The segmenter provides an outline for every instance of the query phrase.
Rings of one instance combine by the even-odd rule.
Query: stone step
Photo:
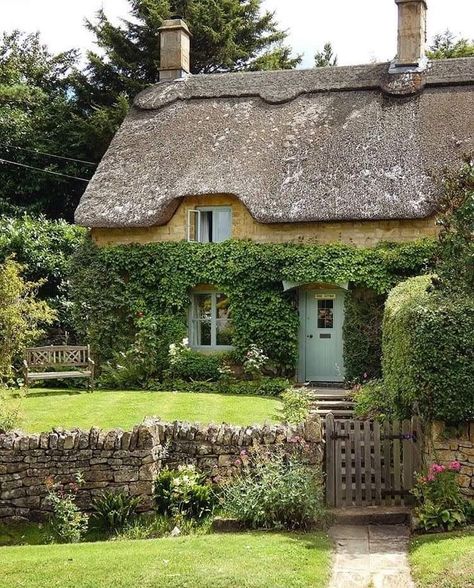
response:
[[[323,417],[330,413],[334,415],[334,417],[341,418],[350,418],[354,416],[353,410],[347,409],[348,410],[339,409],[335,410],[329,409],[315,409],[310,411],[311,413],[319,415]]]
[[[331,394],[317,393],[313,393],[309,395],[309,396],[311,400],[343,400],[350,399],[353,397],[348,394],[347,395],[343,394]]]
[[[411,519],[411,508],[403,506],[367,506],[365,507],[357,507],[335,508],[329,510],[329,514],[335,525],[358,525],[362,526],[371,525],[410,525]]]
[[[312,402],[319,407],[325,408],[330,407],[344,407],[348,406],[352,407],[355,406],[355,402],[350,400],[339,399],[333,400],[319,400],[319,399]]]

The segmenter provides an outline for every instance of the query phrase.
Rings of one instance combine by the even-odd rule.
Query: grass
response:
[[[218,394],[211,394],[138,391],[96,391],[91,393],[75,390],[64,390],[30,389],[26,397],[21,401],[23,418],[20,427],[29,432],[39,432],[51,430],[54,426],[88,428],[96,426],[106,429],[118,427],[128,429],[142,421],[145,416],[158,416],[165,421],[182,420],[205,423],[217,423],[226,422],[231,424],[242,425],[276,421],[276,415],[280,407],[280,401],[272,398]]]
[[[321,588],[327,585],[330,565],[330,546],[327,536],[322,533],[299,534],[291,533],[250,532],[234,534],[194,536],[132,541],[115,541],[69,545],[51,545],[4,547],[0,548],[1,567],[0,588],[52,588],[56,586],[63,588],[95,588],[99,586],[111,586],[115,588],[150,587],[209,588],[258,588],[276,587],[295,588]]]
[[[458,531],[447,533],[433,534],[415,537],[412,541],[410,549],[410,560],[413,576],[419,588],[474,588],[474,532],[472,528],[468,530]]]

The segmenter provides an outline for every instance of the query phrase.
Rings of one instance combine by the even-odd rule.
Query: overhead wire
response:
[[[89,182],[91,180],[71,175],[44,169],[36,167],[26,164],[0,158],[0,163],[8,164],[20,167],[29,169],[43,173],[51,174],[53,175],[85,182]]]
[[[66,160],[73,161],[79,163],[96,167],[99,164],[85,160],[63,156],[58,155],[40,151],[39,150],[21,147],[7,144],[1,144],[0,142],[0,146],[9,149],[14,149],[18,150],[37,154],[45,156],[62,160]]]

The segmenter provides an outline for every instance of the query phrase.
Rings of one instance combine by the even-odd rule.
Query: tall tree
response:
[[[338,60],[337,55],[335,55],[331,42],[327,42],[324,46],[322,51],[320,51],[315,54],[315,67],[328,67],[337,66]]]
[[[292,57],[290,48],[284,44],[288,33],[279,29],[272,12],[262,10],[263,0],[130,0],[132,20],[123,20],[121,26],[113,25],[103,11],[99,11],[95,21],[88,21],[86,26],[94,33],[97,44],[104,54],[89,52],[87,70],[82,78],[83,98],[97,105],[112,106],[123,94],[132,97],[149,84],[159,81],[160,48],[158,31],[163,21],[173,15],[179,15],[186,20],[192,34],[191,61],[192,73],[211,73],[263,69],[291,69],[301,61],[301,57]]]
[[[474,57],[474,40],[463,38],[456,39],[456,36],[448,30],[444,31],[446,32],[435,35],[432,44],[427,52],[427,57],[430,59],[441,59],[465,57]]]
[[[81,119],[81,114],[77,107],[71,81],[71,74],[79,55],[74,51],[53,55],[42,45],[38,34],[28,35],[16,31],[9,34],[4,34],[0,41],[0,160],[0,213],[16,213],[25,210],[32,212],[44,212],[50,216],[70,218],[86,183],[82,181],[37,171],[25,166],[36,167],[56,173],[88,179],[95,168],[77,161],[50,157],[42,153],[47,153],[75,159],[89,159],[94,155],[83,133],[78,132],[77,121]],[[4,162],[11,161],[21,165]]]

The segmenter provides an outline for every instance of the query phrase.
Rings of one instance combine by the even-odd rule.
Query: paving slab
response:
[[[330,584],[330,588],[414,588],[415,586],[411,577],[407,554],[409,535],[409,529],[403,525],[335,525],[329,529],[329,534],[335,546],[336,551]]]

